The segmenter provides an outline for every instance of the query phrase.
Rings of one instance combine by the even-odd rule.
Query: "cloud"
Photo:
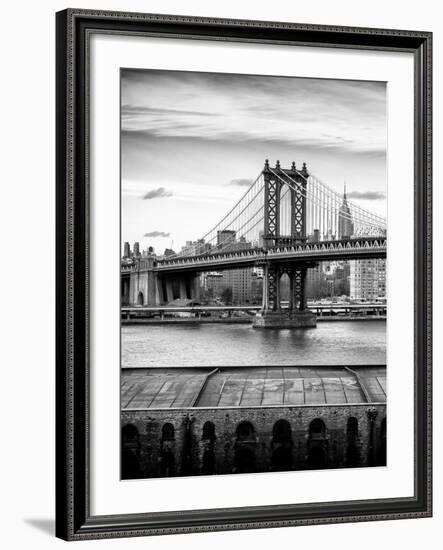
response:
[[[232,179],[229,183],[229,185],[231,185],[247,187],[251,186],[253,182],[253,179],[245,178],[235,178],[237,179]]]
[[[125,70],[122,79],[122,129],[124,133],[150,136],[155,140],[159,138],[199,139],[208,142],[232,141],[244,144],[281,141],[294,148],[309,147],[360,153],[386,151],[386,84],[381,82],[357,82],[341,80],[314,79],[189,72],[183,71]]]
[[[169,237],[170,235],[170,233],[169,232],[157,231],[152,231],[147,233],[146,234],[145,232],[144,237],[149,237],[153,238],[160,237]]]
[[[178,116],[182,115],[211,116],[220,116],[217,114],[208,112],[204,112],[193,110],[186,110],[163,108],[150,107],[135,105],[122,105],[121,111],[123,117],[127,116],[136,115],[151,115],[155,116],[168,115]]]
[[[375,200],[380,200],[385,199],[386,196],[385,193],[377,191],[369,191],[363,192],[357,191],[347,192],[347,197],[352,199]]]
[[[145,200],[149,200],[157,198],[169,197],[173,195],[174,194],[170,191],[169,191],[163,187],[159,187],[159,188],[154,189],[146,193],[141,197]]]

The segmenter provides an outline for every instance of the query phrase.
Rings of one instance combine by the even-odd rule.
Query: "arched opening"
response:
[[[139,291],[137,297],[137,305],[142,306],[144,303],[144,296],[142,291]]]
[[[173,441],[175,438],[175,431],[174,426],[170,423],[165,423],[162,428],[162,441]]]
[[[308,458],[308,465],[312,468],[321,468],[325,467],[327,462],[326,457],[327,459],[326,451],[322,445],[312,445],[309,451]]]
[[[141,477],[141,471],[139,461],[139,434],[137,428],[131,424],[127,424],[122,429],[121,458],[121,475],[122,479],[135,479]]]
[[[292,436],[291,429],[290,425],[288,421],[283,419],[280,419],[274,424],[273,429],[273,443],[292,443]]]
[[[175,475],[175,461],[173,453],[170,451],[163,451],[161,457],[161,473],[163,477],[169,477]]]
[[[173,300],[179,299],[180,297],[180,283],[179,279],[176,279],[176,278],[172,280],[172,285],[171,283],[172,288],[172,292]]]
[[[238,426],[236,432],[237,437],[237,441],[243,441],[241,442],[250,441],[255,441],[255,433],[254,428],[251,423],[247,421],[242,421]]]
[[[126,424],[122,429],[122,437],[123,445],[129,445],[136,442],[138,443],[139,434],[137,428],[132,424]]]
[[[327,449],[326,430],[326,426],[322,419],[316,418],[310,423],[309,428],[308,453],[308,466],[312,468],[322,468],[326,466],[327,462]]]
[[[280,236],[291,236],[291,191],[288,185],[285,184],[280,187],[280,195],[279,216]]]
[[[380,436],[379,459],[379,465],[384,466],[386,465],[387,461],[387,452],[386,429],[386,418],[383,418],[380,428]]]
[[[292,470],[292,456],[290,447],[281,447],[276,448],[273,452],[271,460],[271,467],[273,471],[287,471]]]
[[[129,295],[130,285],[129,278],[125,277],[121,277],[121,301],[122,305],[128,305],[129,303]]]
[[[255,471],[255,456],[254,452],[250,449],[246,447],[240,447],[236,449],[235,458],[235,469],[236,473],[251,473]]]
[[[324,422],[320,419],[316,418],[310,423],[309,428],[309,435],[311,439],[324,439],[326,435],[326,427]]]
[[[160,286],[161,286],[162,300],[163,303],[167,303],[169,300],[168,301],[167,286],[166,280],[163,276],[160,280],[161,281]]]
[[[209,421],[208,421],[204,423],[202,431],[202,439],[205,440],[214,441],[215,439],[215,427],[213,423]]]
[[[290,279],[288,274],[287,273],[283,273],[280,278],[279,285],[280,283],[280,300],[281,304],[279,305],[283,306],[282,302],[283,302],[285,306],[289,304],[290,296]]]
[[[202,462],[202,466],[201,473],[204,475],[210,475],[215,474],[215,455],[213,450],[206,450],[203,455]]]
[[[185,282],[185,286],[186,298],[188,299],[192,299],[192,283],[190,278],[187,278]]]

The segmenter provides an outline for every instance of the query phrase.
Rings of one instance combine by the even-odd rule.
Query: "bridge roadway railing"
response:
[[[157,260],[154,270],[159,271],[170,271],[186,269],[191,269],[195,270],[202,267],[209,269],[225,266],[235,266],[239,264],[244,266],[267,261],[272,261],[296,259],[327,259],[331,258],[350,259],[359,259],[370,257],[378,257],[382,258],[386,256],[387,238],[365,237],[356,239],[323,241],[316,243],[303,243],[292,245],[275,246],[266,250],[262,248],[258,248],[193,256]]]

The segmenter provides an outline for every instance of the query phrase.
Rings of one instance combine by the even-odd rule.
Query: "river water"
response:
[[[250,325],[228,324],[194,324],[130,325],[122,326],[122,367],[215,366],[331,365],[386,364],[386,323],[383,319],[369,321],[338,321],[318,323],[317,328],[305,329],[254,329]]]

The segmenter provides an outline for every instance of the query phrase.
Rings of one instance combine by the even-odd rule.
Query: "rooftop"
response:
[[[209,368],[194,368],[144,369],[136,368],[122,369],[121,392],[121,405],[123,410],[144,409],[204,407],[240,407],[320,405],[379,403],[386,403],[386,366],[382,366],[272,367],[244,367],[213,369]]]

